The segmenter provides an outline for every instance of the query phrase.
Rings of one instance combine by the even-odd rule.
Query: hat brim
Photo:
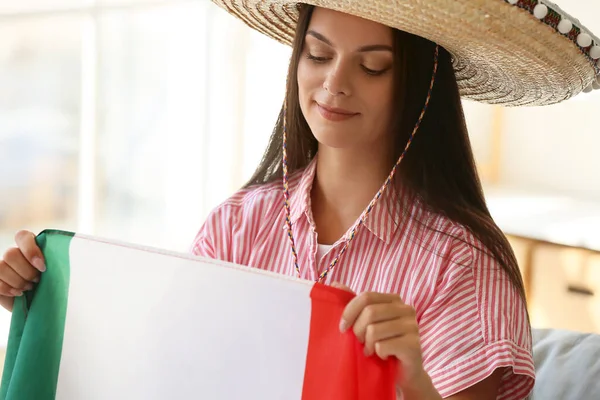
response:
[[[533,14],[538,0],[520,0],[514,5],[504,0],[407,0],[403,1],[381,0],[305,0],[301,1],[281,0],[211,0],[216,4],[240,19],[249,26],[284,44],[292,45],[298,14],[298,4],[303,3],[339,11],[377,22],[423,37],[440,45],[452,54],[455,71],[461,95],[465,98],[485,103],[513,106],[537,106],[553,104],[566,100],[589,88],[600,73],[600,62],[592,57],[600,48],[591,49],[600,45],[600,41],[575,19],[550,2],[539,2],[547,7],[547,15],[540,19]],[[572,29],[565,35],[558,30],[558,23],[567,18],[572,24]],[[591,41],[590,45],[582,48],[577,40]]]

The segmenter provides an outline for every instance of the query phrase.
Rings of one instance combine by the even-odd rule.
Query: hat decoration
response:
[[[555,30],[562,35],[566,37],[579,47],[584,55],[588,57],[597,75],[590,85],[586,86],[582,91],[586,93],[600,89],[600,40],[585,29],[579,21],[575,20],[562,10],[556,5],[547,1],[531,0],[506,0],[509,4],[514,5],[530,12],[538,19]]]

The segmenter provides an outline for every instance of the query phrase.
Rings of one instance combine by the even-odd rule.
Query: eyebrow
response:
[[[392,47],[388,45],[378,44],[372,45],[366,45],[358,48],[358,52],[382,51],[393,51]],[[307,31],[307,36],[311,36],[319,40],[332,47],[334,47],[331,41],[321,34],[312,30]]]

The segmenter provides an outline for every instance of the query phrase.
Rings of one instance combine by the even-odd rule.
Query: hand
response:
[[[39,282],[40,273],[46,270],[43,255],[37,244],[33,233],[26,231],[20,231],[15,235],[16,247],[9,248],[0,260],[0,295],[10,297],[21,296],[24,291],[31,290],[34,282]]]
[[[340,330],[344,331],[351,328],[359,341],[364,344],[365,355],[370,356],[374,354],[383,359],[390,357],[397,357],[402,368],[398,368],[397,387],[404,392],[419,392],[425,396],[434,390],[429,377],[423,368],[419,331],[414,308],[402,302],[399,295],[368,292],[355,297],[345,308],[340,325]],[[346,286],[336,283],[331,286],[350,291]]]

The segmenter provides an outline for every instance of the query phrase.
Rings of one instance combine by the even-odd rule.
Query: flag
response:
[[[270,400],[391,400],[396,398],[395,390],[396,362],[363,355],[363,348],[351,330],[341,333],[338,325],[344,308],[354,295],[336,288],[237,265],[56,230],[47,230],[38,235],[37,241],[45,256],[47,268],[34,290],[15,300],[0,391],[1,399],[12,400],[202,399],[213,400],[253,399]]]

